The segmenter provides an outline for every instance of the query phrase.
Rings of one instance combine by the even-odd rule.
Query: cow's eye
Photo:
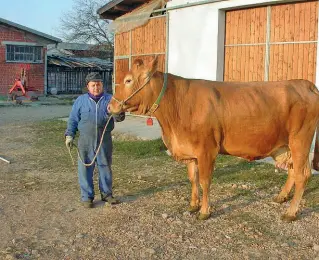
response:
[[[125,84],[127,84],[131,83],[131,79],[126,79],[125,82]]]

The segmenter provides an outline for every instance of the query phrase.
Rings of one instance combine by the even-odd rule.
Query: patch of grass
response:
[[[319,212],[319,175],[313,175],[310,179],[306,187],[305,192],[303,197],[306,201],[306,206],[314,208]]]
[[[163,157],[167,157],[168,156],[164,153],[165,147],[161,139],[155,139],[157,140],[141,141],[130,141],[132,142],[124,141],[115,141],[114,144],[114,152],[123,155],[129,156],[135,159],[147,158],[155,156]]]
[[[166,149],[161,139],[149,141],[114,141],[113,164],[113,169],[115,173],[115,185],[127,194],[132,192],[136,194],[147,194],[165,189],[171,187],[188,185],[187,173],[185,165],[175,163],[165,152]],[[229,156],[218,156],[216,163],[216,168],[213,175],[213,184],[217,185],[244,184],[251,185],[257,189],[262,190],[270,190],[275,186],[280,187],[284,184],[287,177],[286,172],[281,172],[275,173],[274,166],[269,164],[256,162],[248,162],[244,160]],[[64,132],[66,128],[66,122],[58,120],[50,120],[34,124],[34,128],[37,137],[35,147],[37,151],[35,156],[42,168],[53,169],[63,171],[67,171],[72,167],[69,155],[64,143]],[[309,182],[304,197],[307,203],[306,206],[315,207],[319,205],[319,175],[313,175]],[[246,197],[253,196],[254,189],[234,189],[237,195]],[[78,157],[74,148],[72,152],[74,160]]]
[[[280,173],[275,173],[274,166],[269,164],[264,163],[252,162],[248,162],[238,158],[226,156],[219,156],[216,165],[216,169],[214,173],[215,179],[217,183],[250,183],[260,188],[266,188],[275,185],[279,186],[283,184],[286,178],[286,173],[278,172]]]

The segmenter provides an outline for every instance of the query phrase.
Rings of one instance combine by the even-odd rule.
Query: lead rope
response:
[[[110,116],[104,128],[100,141],[99,145],[96,151],[93,159],[91,163],[84,163],[79,153],[79,150],[77,146],[76,147],[78,156],[81,162],[84,166],[88,167],[93,165],[96,159],[102,145],[102,144],[107,127],[109,123],[113,116],[114,115],[110,115]],[[75,166],[75,163],[73,157],[71,153],[71,149],[72,148],[68,149],[70,156],[72,160],[73,165]]]

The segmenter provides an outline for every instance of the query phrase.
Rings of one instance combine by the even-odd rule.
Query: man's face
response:
[[[100,81],[90,81],[87,85],[87,86],[89,93],[95,96],[96,96],[100,95],[103,91],[103,83]]]

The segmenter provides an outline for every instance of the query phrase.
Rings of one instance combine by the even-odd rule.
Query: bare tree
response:
[[[60,23],[61,25],[58,30],[61,37],[67,41],[72,42],[85,43],[89,43],[103,45],[108,48],[113,48],[113,34],[108,32],[107,27],[109,21],[100,19],[97,13],[97,10],[106,3],[106,0],[73,0],[74,2],[73,10],[64,13]]]

